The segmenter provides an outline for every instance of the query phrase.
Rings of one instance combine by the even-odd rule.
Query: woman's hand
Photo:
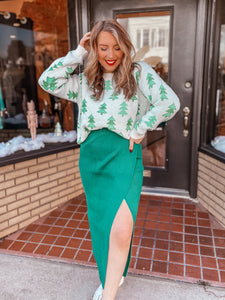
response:
[[[86,51],[90,52],[90,38],[91,32],[87,32],[80,41],[80,45],[84,48],[85,48]]]
[[[134,143],[139,144],[141,143],[145,136],[141,137],[143,138],[138,139],[134,139],[130,137],[130,138],[129,142],[130,140],[129,147],[130,152],[134,151],[133,150]]]

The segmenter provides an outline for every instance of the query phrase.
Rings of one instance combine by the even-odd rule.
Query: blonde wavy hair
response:
[[[86,66],[84,72],[89,84],[89,88],[93,90],[93,95],[97,101],[99,100],[103,92],[105,84],[103,77],[103,70],[98,60],[98,37],[101,32],[108,32],[112,34],[115,38],[123,54],[122,60],[120,64],[114,72],[113,79],[116,85],[115,88],[115,92],[120,93],[122,89],[125,98],[129,100],[133,96],[134,96],[137,90],[137,85],[133,73],[135,67],[141,68],[138,64],[132,62],[132,57],[135,53],[135,50],[131,42],[128,34],[124,28],[116,21],[112,19],[108,20],[99,21],[95,24],[91,32],[90,44],[91,48]]]

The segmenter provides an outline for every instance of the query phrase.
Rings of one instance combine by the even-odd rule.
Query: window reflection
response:
[[[220,28],[220,38],[219,55],[219,59],[217,75],[217,89],[216,98],[215,117],[215,121],[214,140],[212,141],[212,145],[218,150],[225,153],[225,24],[223,24],[222,24]],[[223,18],[223,23],[224,23],[225,20]]]
[[[26,29],[15,27],[15,16],[11,15],[13,22],[12,26],[4,24],[0,24],[0,38],[2,42],[1,45],[1,59],[2,63],[1,74],[2,104],[5,110],[4,128],[26,128],[26,121],[27,103],[28,99],[37,99],[36,87],[31,83],[35,83],[35,67],[32,59],[34,52],[34,41],[32,27],[32,23],[30,19],[26,19]]]
[[[125,27],[129,34],[136,51],[135,61],[144,61],[151,66],[152,66],[162,79],[166,82],[168,81],[168,70],[169,48],[170,17],[170,11],[157,11],[155,12],[136,13],[124,14],[117,14],[117,20]],[[142,143],[143,153],[143,163],[145,167],[158,167],[165,168],[166,163],[166,124],[160,124],[156,131],[148,131],[145,138]]]
[[[51,2],[41,0],[27,1],[9,1],[1,2],[0,7],[0,115],[0,142],[6,142],[16,136],[21,135],[25,137],[30,137],[30,133],[27,127],[27,102],[33,100],[35,104],[35,108],[38,115],[38,128],[37,133],[44,133],[53,132],[57,121],[61,124],[62,129],[68,131],[74,129],[73,104],[68,101],[52,96],[47,93],[40,88],[37,82],[41,74],[51,63],[55,58],[64,56],[68,51],[67,1],[52,0]]]

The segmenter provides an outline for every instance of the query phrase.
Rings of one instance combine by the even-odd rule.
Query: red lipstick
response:
[[[116,62],[116,60],[105,60],[106,63],[111,66],[115,64]]]

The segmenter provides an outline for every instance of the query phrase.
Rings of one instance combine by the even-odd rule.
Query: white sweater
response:
[[[70,51],[65,57],[55,60],[47,70],[45,70],[39,79],[40,86],[46,91],[58,97],[72,101],[78,104],[79,110],[77,132],[77,143],[83,143],[91,131],[106,128],[120,135],[126,139],[132,138],[137,139],[143,137],[147,130],[154,130],[162,122],[167,121],[173,117],[180,107],[179,99],[169,86],[162,80],[150,66],[143,62],[138,62],[141,67],[141,72],[135,67],[134,74],[138,87],[136,95],[129,100],[126,100],[122,92],[119,94],[114,91],[113,73],[104,73],[105,87],[101,99],[97,101],[92,97],[93,91],[88,88],[88,82],[84,74],[74,75],[70,75],[78,65],[83,63],[83,60],[88,53],[84,48],[79,45],[76,50]]]

